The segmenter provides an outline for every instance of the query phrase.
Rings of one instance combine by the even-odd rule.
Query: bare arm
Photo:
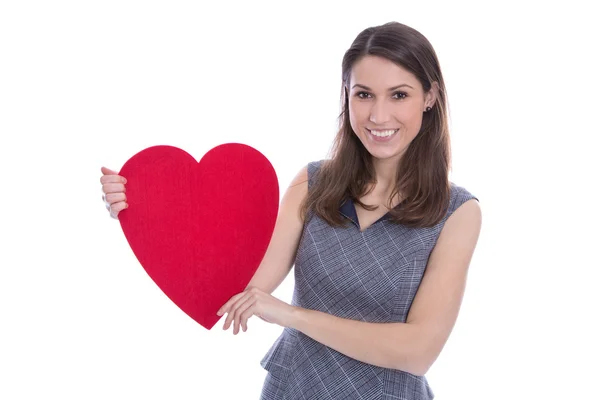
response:
[[[308,191],[308,178],[307,167],[304,167],[291,182],[282,199],[273,234],[265,255],[255,274],[245,289],[254,287],[270,294],[278,287],[288,274],[293,264],[297,250],[303,226],[298,210]]]

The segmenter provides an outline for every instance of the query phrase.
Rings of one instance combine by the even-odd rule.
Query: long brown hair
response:
[[[371,156],[354,133],[350,125],[348,89],[353,65],[364,56],[369,55],[383,57],[399,65],[417,77],[426,93],[432,88],[433,81],[438,83],[439,91],[431,111],[424,113],[421,129],[406,150],[397,166],[397,180],[389,202],[401,194],[402,202],[390,211],[391,221],[413,227],[433,226],[442,220],[447,211],[450,195],[449,173],[451,160],[446,91],[437,55],[430,43],[423,35],[414,29],[397,22],[391,22],[379,26],[367,28],[358,35],[343,57],[342,70],[341,112],[339,116],[339,129],[332,146],[331,157],[323,163],[309,192],[301,207],[301,214],[305,219],[310,210],[333,226],[342,226],[345,222],[338,210],[344,200],[349,199],[370,211],[378,207],[361,203],[360,198],[369,193],[368,185],[375,182],[376,178]]]

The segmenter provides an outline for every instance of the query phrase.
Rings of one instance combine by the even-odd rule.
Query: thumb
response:
[[[101,167],[101,171],[103,175],[118,175],[118,173],[117,172],[112,170],[105,167]]]

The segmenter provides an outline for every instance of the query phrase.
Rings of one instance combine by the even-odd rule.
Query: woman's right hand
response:
[[[102,187],[103,194],[102,198],[111,217],[117,219],[119,212],[128,207],[126,200],[125,189],[126,179],[118,174],[118,173],[102,166],[101,170],[103,175],[100,180]]]

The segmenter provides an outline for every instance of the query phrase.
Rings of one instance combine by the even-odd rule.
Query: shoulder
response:
[[[323,165],[327,160],[310,161],[303,167],[298,172],[291,182],[287,190],[288,193],[293,194],[300,199],[304,199],[310,189],[318,178],[318,173]]]
[[[450,181],[451,193],[451,200],[455,201],[468,200],[472,199],[473,198],[479,201],[479,199],[471,192],[464,187],[459,185],[454,182]]]
[[[319,171],[325,160],[319,160],[317,161],[310,161],[300,169],[292,180],[289,186],[289,189],[298,191],[299,190],[306,193],[310,187],[314,184]]]
[[[478,231],[481,225],[482,213],[479,202],[479,198],[466,188],[450,181],[451,192],[446,214],[442,220],[432,229],[435,233],[434,244],[438,235],[444,231],[453,231],[457,229],[457,225],[462,226],[458,229],[465,229]],[[457,231],[452,234],[460,234]]]
[[[318,172],[327,161],[328,160],[323,159],[322,160],[312,161],[308,163],[306,167],[309,174],[313,175]]]
[[[452,191],[449,208],[445,218],[439,225],[440,232],[436,247],[443,247],[448,254],[462,251],[462,253],[467,260],[472,255],[480,233],[482,222],[482,213],[479,202],[479,199],[466,189],[458,185],[452,184]]]
[[[451,181],[451,195],[448,210],[446,216],[440,225],[442,231],[451,232],[451,234],[462,235],[474,237],[478,236],[481,227],[482,213],[478,197],[465,188],[456,184]]]
[[[309,162],[305,167],[306,173],[306,177],[308,184],[308,188],[314,185],[319,176],[319,172],[328,160],[322,159],[324,160],[313,161]]]
[[[446,218],[448,218],[464,204],[467,203],[472,204],[467,208],[474,208],[479,209],[479,199],[472,193],[464,187],[460,186],[453,182],[450,182],[450,186],[451,190],[450,200],[447,213]]]
[[[293,181],[295,183],[300,183],[304,180],[306,180],[312,176],[319,171],[321,167],[326,160],[318,160],[316,161],[311,161],[301,168],[296,176]]]
[[[305,185],[308,181],[309,176],[308,171],[308,166],[305,166],[300,169],[296,175],[292,180],[290,184],[291,188],[299,185]]]

